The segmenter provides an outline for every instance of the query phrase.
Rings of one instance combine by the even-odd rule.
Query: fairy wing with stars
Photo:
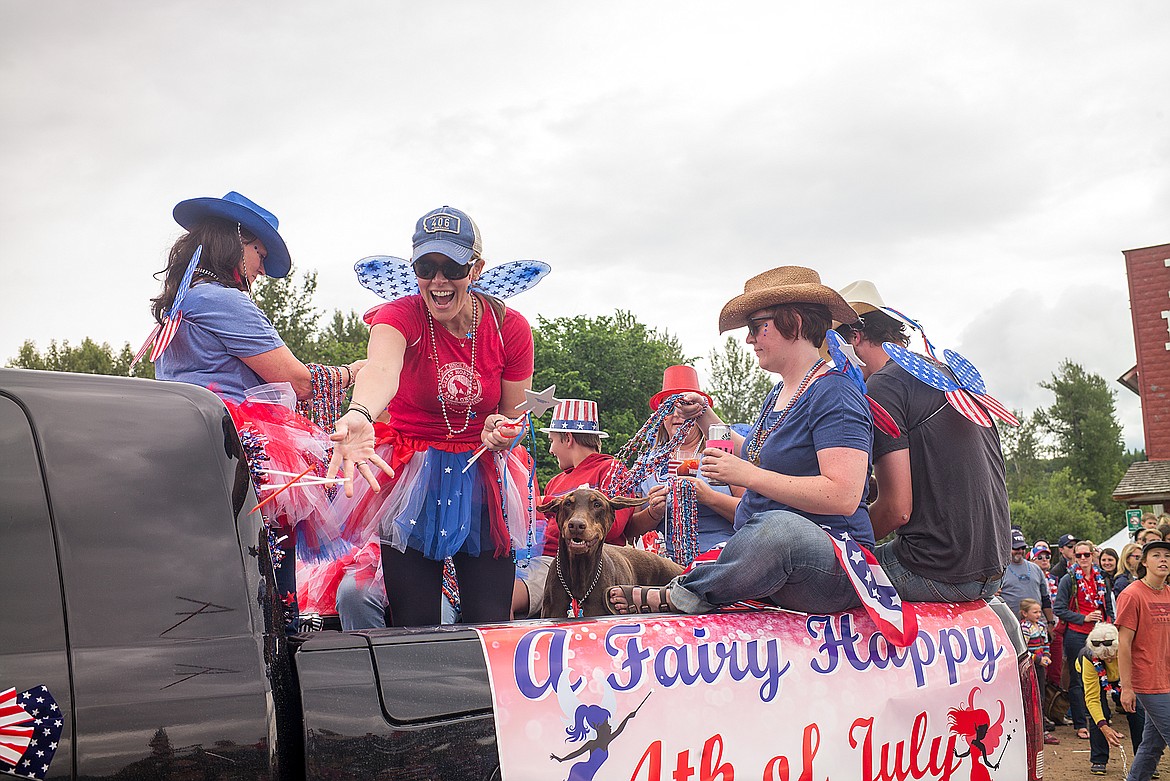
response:
[[[929,359],[895,344],[886,342],[883,347],[888,356],[915,378],[944,393],[951,406],[972,422],[984,427],[992,426],[989,410],[1006,423],[1018,426],[1018,421],[995,399],[973,388],[977,387],[985,389],[982,379],[972,365],[964,359],[962,370],[958,371],[951,367],[957,379],[962,379],[962,384]],[[955,357],[961,359],[956,352],[950,354]]]
[[[361,259],[354,266],[360,284],[388,302],[420,292],[411,262],[402,258],[378,255]],[[504,300],[533,288],[552,268],[544,262],[532,260],[520,260],[489,267],[470,288]]]
[[[893,418],[878,402],[869,396],[863,374],[846,352],[848,345],[842,336],[834,330],[829,330],[826,334],[826,347],[835,367],[853,381],[864,395],[871,410],[875,426],[884,433],[893,438],[899,438],[900,430]]]
[[[959,384],[993,415],[1009,425],[1018,426],[1020,421],[998,401],[988,393],[983,378],[976,368],[963,356],[949,349],[943,349],[944,359],[953,372]]]

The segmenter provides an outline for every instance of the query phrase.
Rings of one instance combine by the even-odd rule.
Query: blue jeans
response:
[[[1148,781],[1155,770],[1170,737],[1170,691],[1156,694],[1136,693],[1137,701],[1145,711],[1145,725],[1140,745],[1135,753],[1127,781]]]
[[[914,602],[966,602],[991,599],[999,589],[1002,579],[1002,575],[984,580],[958,583],[949,583],[927,578],[910,571],[898,560],[891,543],[886,543],[875,548],[875,555],[902,600]]]
[[[336,607],[344,631],[381,628],[386,628],[385,612],[387,605],[378,591],[371,587],[362,587],[357,584],[353,572],[347,572],[343,577],[337,589]],[[460,615],[445,597],[441,597],[441,624],[454,624],[460,621]]]
[[[808,613],[838,612],[858,607],[861,603],[847,575],[838,562],[833,544],[824,530],[801,515],[789,511],[775,510],[754,515],[729,539],[716,562],[699,565],[690,573],[675,579],[669,585],[669,601],[676,611],[691,614],[711,612],[718,607],[744,600],[768,600],[783,608]]]

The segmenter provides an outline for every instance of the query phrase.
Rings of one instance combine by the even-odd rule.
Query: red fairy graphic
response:
[[[1000,712],[998,719],[992,724],[989,713],[981,708],[975,708],[973,700],[976,693],[981,690],[975,686],[970,692],[967,706],[949,709],[948,718],[951,732],[962,738],[968,745],[967,751],[960,753],[956,748],[955,753],[957,758],[972,757],[971,781],[992,781],[988,769],[997,770],[1001,762],[992,762],[990,756],[998,746],[1003,733],[1003,722],[1006,714],[1003,701],[998,701]],[[1012,735],[1008,735],[1003,743],[1005,751]],[[1001,761],[1004,753],[1000,751]]]

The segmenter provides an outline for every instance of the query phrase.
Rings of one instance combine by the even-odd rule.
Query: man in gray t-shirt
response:
[[[910,342],[900,320],[888,315],[872,283],[857,281],[840,292],[864,320],[860,328],[840,327],[863,362],[869,395],[890,413],[902,433],[897,439],[875,430],[873,448],[874,469],[879,494],[869,510],[876,540],[896,531],[894,540],[877,547],[876,555],[901,597],[908,601],[957,602],[991,598],[998,590],[1009,556],[1010,522],[1003,456],[996,427],[980,427],[955,410],[942,392],[918,380],[890,359],[881,346],[886,341],[905,346]]]
[[[1041,604],[1050,627],[1054,626],[1055,621],[1045,575],[1040,567],[1026,558],[1028,546],[1020,530],[1012,529],[1012,541],[1011,558],[1006,568],[1000,589],[999,595],[1018,617],[1021,603],[1024,598],[1033,599]]]

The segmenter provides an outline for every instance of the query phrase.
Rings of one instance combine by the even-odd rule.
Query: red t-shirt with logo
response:
[[[1146,694],[1161,694],[1170,693],[1170,625],[1170,587],[1156,592],[1141,579],[1124,588],[1118,598],[1116,625],[1134,630],[1135,634],[1132,644],[1132,682],[1123,680],[1123,685],[1132,687],[1135,692]]]
[[[496,412],[509,413],[498,410],[503,381],[522,381],[532,376],[534,369],[534,352],[532,332],[526,318],[508,307],[501,323],[482,297],[477,296],[480,318],[474,340],[474,362],[472,340],[466,337],[461,340],[441,325],[430,326],[426,305],[421,295],[415,294],[381,305],[366,314],[365,321],[372,326],[386,323],[403,334],[407,345],[397,393],[388,406],[392,426],[405,435],[425,440],[458,443],[479,443],[485,417]],[[472,414],[465,431],[458,432],[464,427],[469,403]],[[446,421],[439,398],[440,393],[445,401]],[[449,434],[448,421],[451,429],[460,433]]]

